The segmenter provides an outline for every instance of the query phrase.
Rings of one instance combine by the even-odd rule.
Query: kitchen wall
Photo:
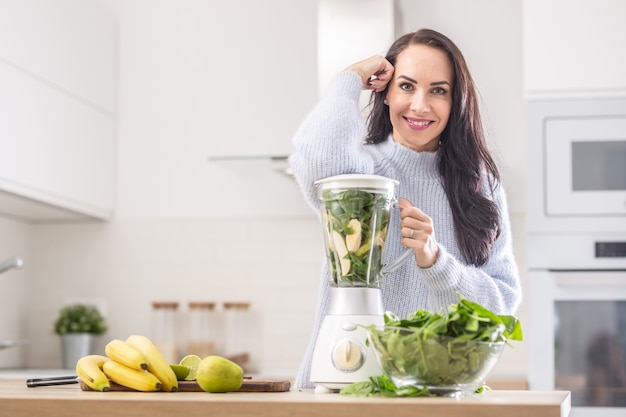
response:
[[[0,254],[24,253],[26,268],[0,276],[1,337],[27,337],[31,342],[27,348],[0,352],[0,366],[59,367],[61,362],[59,339],[50,332],[54,315],[64,302],[90,299],[102,307],[112,326],[99,341],[100,348],[107,339],[150,331],[150,301],[175,300],[183,303],[180,328],[184,338],[184,304],[188,301],[252,301],[248,334],[254,367],[261,372],[294,376],[306,345],[314,313],[323,250],[317,221],[311,209],[305,205],[294,182],[261,160],[217,162],[208,158],[288,154],[292,132],[317,100],[316,27],[317,1],[243,0],[237,2],[192,0],[100,0],[119,17],[119,69],[117,198],[115,218],[108,222],[60,224],[27,224],[0,218]],[[464,52],[481,93],[487,130],[501,167],[509,198],[517,258],[525,286],[524,174],[522,5],[536,0],[497,1],[403,0],[396,2],[398,9],[397,33],[428,26],[450,35]],[[524,378],[527,371],[525,343],[507,350],[493,375]],[[519,313],[523,323],[529,303],[526,299]]]
[[[20,340],[27,337],[26,327],[27,327],[25,311],[28,304],[33,302],[33,284],[32,280],[33,274],[32,270],[28,268],[24,268],[17,270],[13,269],[0,274],[0,340]],[[34,226],[6,218],[0,217],[0,263],[16,254],[25,259],[30,259],[33,252]],[[11,348],[0,351],[0,367],[12,367],[19,366],[25,361],[25,348]]]

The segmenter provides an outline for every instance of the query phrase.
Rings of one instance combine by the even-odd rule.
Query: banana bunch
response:
[[[112,339],[105,347],[106,356],[98,355],[88,355],[79,359],[76,365],[76,373],[84,383],[91,388],[98,391],[107,391],[111,388],[109,380],[137,391],[165,391],[174,392],[178,390],[178,383],[177,378],[173,370],[151,340],[144,336],[138,335],[131,335],[126,340]]]

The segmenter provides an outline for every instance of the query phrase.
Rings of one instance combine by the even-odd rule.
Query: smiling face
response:
[[[409,45],[397,57],[393,78],[389,85],[386,97],[388,102],[390,119],[393,127],[393,140],[407,147],[417,151],[434,151],[438,148],[439,136],[446,126],[449,118],[452,104],[452,88],[454,80],[452,65],[444,52],[438,49],[420,44]]]

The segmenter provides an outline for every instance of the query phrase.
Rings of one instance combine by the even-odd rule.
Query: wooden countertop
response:
[[[31,388],[26,387],[25,380],[0,380],[0,400],[2,415],[14,417],[83,417],[87,415],[98,416],[141,417],[177,416],[192,417],[220,416],[245,417],[255,416],[290,417],[340,416],[345,417],[379,417],[384,415],[398,417],[425,415],[432,417],[466,417],[470,416],[491,417],[568,417],[571,407],[570,391],[493,391],[458,399],[448,398],[385,398],[375,397],[365,398],[315,393],[309,390],[272,393],[238,393],[216,394],[192,392],[166,393],[116,392],[83,392],[77,384]]]

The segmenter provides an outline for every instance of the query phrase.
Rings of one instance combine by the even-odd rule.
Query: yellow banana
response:
[[[134,347],[142,353],[146,358],[148,362],[148,366],[147,370],[154,375],[161,381],[163,391],[174,392],[178,390],[178,381],[175,373],[161,353],[149,338],[141,335],[131,335],[126,339],[126,343]]]
[[[160,381],[154,375],[147,371],[130,368],[114,360],[111,360],[104,363],[103,367],[103,371],[110,380],[120,385],[139,391],[160,391],[162,386]]]
[[[101,355],[87,355],[82,357],[77,361],[76,368],[76,372],[79,377],[86,385],[95,390],[100,391],[109,391],[110,387],[110,383],[108,378],[102,370],[103,364],[110,359]]]
[[[138,370],[148,370],[148,362],[144,354],[131,345],[120,339],[112,339],[105,347],[105,353],[109,358],[130,368]]]

